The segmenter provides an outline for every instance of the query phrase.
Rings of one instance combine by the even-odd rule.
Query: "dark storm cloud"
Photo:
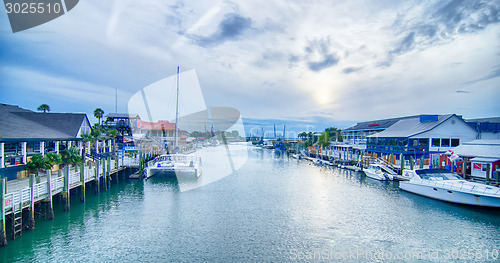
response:
[[[341,71],[345,74],[349,74],[359,71],[363,69],[363,67],[348,67],[342,70],[344,71]]]
[[[214,46],[219,45],[227,41],[234,40],[238,39],[246,30],[250,28],[252,24],[252,20],[235,13],[226,14],[224,18],[218,26],[217,30],[214,33],[207,37],[193,36],[189,36],[194,40],[196,44],[203,47]]]
[[[427,7],[424,16],[417,20],[413,17],[405,16],[404,14],[399,16],[393,25],[394,29],[399,32],[400,40],[396,42],[394,48],[388,51],[385,61],[379,62],[377,66],[384,67],[391,66],[394,57],[409,52],[418,47],[424,47],[435,45],[440,45],[445,40],[451,39],[457,35],[462,34],[479,32],[487,27],[488,25],[500,22],[500,1],[468,0],[452,0],[450,1],[440,1]]]
[[[308,46],[306,46],[305,50],[306,54],[304,59],[309,69],[313,71],[318,72],[330,67],[337,65],[340,59],[338,57],[335,53],[330,51],[330,41],[327,39],[317,39],[309,42]]]

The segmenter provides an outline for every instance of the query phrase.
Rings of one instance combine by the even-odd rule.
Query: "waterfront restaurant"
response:
[[[399,120],[388,128],[379,133],[367,136],[367,152],[378,156],[394,154],[398,159],[401,153],[407,161],[411,157],[417,159],[421,157],[427,158],[432,154],[443,153],[466,142],[476,139],[477,132],[460,117],[454,114],[447,115],[423,115]]]
[[[500,166],[500,139],[494,140],[486,140],[482,139],[463,143],[451,151],[461,158],[454,163],[444,153],[440,157],[440,165],[455,165],[455,169],[459,174],[463,174],[463,162],[467,162],[467,174],[477,178],[490,179],[497,179],[497,174],[496,172]]]
[[[35,154],[44,154],[48,152],[57,152],[73,146],[79,147],[81,153],[82,147],[81,135],[91,133],[91,126],[85,113],[41,113],[23,109],[17,106],[4,104],[0,104],[0,176],[12,180],[25,175],[26,165],[30,157]]]

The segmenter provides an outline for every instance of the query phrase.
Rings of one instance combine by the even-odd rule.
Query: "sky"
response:
[[[144,87],[175,74],[179,65],[181,72],[195,70],[207,107],[233,107],[252,123],[303,125],[302,129],[319,129],[330,126],[346,128],[357,122],[420,114],[444,114],[453,113],[469,118],[500,116],[500,2],[472,0],[432,1],[364,1],[358,0],[334,1],[186,1],[84,0],[64,15],[42,25],[13,34],[6,12],[0,12],[0,103],[12,104],[34,110],[42,103],[50,104],[53,112],[86,112],[93,121],[92,113],[95,108],[102,108],[106,113],[127,111],[128,101]]]

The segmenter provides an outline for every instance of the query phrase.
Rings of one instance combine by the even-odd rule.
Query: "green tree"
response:
[[[90,134],[93,138],[95,140],[100,140],[104,139],[103,136],[104,133],[105,135],[105,131],[104,128],[100,125],[96,123],[92,127],[92,132]]]
[[[343,142],[342,130],[334,127],[331,127],[324,130],[329,133],[330,137],[331,138],[339,142]]]
[[[76,164],[82,163],[82,158],[79,154],[78,150],[76,148],[72,147],[71,148],[63,150],[62,154],[61,152],[61,156],[62,162],[60,163],[64,166],[69,164],[74,165],[78,165]]]
[[[46,153],[45,156],[46,161],[51,165],[51,167],[55,165],[61,164],[62,160],[61,157],[62,156],[56,153],[52,152],[50,153]]]
[[[325,131],[319,137],[318,142],[319,146],[324,147],[329,146],[330,142],[330,136],[329,132]]]
[[[113,151],[115,150],[115,146],[116,140],[117,137],[121,136],[121,134],[118,130],[114,129],[112,130],[106,131],[106,135],[112,138],[113,140]]]
[[[41,104],[37,109],[39,111],[43,111],[44,113],[49,112],[50,112],[50,108],[49,105],[45,104]]]
[[[103,118],[104,112],[101,108],[96,108],[94,111],[94,117],[98,118],[98,122],[100,125],[101,121],[102,116]]]
[[[307,139],[308,137],[308,133],[306,132],[302,132],[298,134],[298,137],[302,139]]]
[[[42,170],[46,170],[51,168],[53,166],[40,154],[34,154],[27,163],[27,166],[28,170],[34,172],[38,176],[39,171]]]
[[[232,130],[231,133],[231,137],[235,138],[239,137],[239,132],[236,130]]]

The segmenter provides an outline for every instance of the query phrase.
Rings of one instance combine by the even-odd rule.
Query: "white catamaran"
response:
[[[179,113],[178,109],[179,103],[179,67],[177,67],[177,81],[176,104],[175,129],[174,131],[173,152],[172,154],[163,154],[148,162],[148,164],[144,175],[146,179],[160,172],[163,173],[175,173],[178,179],[181,177],[193,177],[197,178],[202,174],[201,167],[202,163],[201,158],[193,155],[188,155],[179,153],[180,150],[178,146],[178,131]]]

